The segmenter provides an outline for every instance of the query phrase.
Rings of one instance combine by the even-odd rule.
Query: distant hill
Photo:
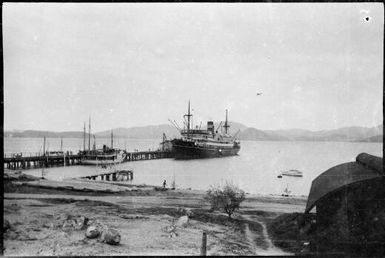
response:
[[[145,139],[161,139],[164,132],[168,138],[172,138],[178,136],[179,134],[178,130],[171,125],[164,124],[162,125],[154,125],[139,127],[123,128],[119,128],[113,129],[113,133],[114,137],[119,138]],[[106,138],[111,136],[111,130],[107,130],[109,131],[104,131],[95,133],[96,137]]]
[[[346,127],[338,129],[325,131],[327,130],[315,132],[315,136],[318,137],[323,137],[327,138],[340,137],[343,139],[349,140],[353,140],[357,139],[370,137],[375,135],[382,134],[382,129],[379,129],[383,127],[381,126],[383,125],[371,128],[361,127]]]
[[[375,135],[377,136],[367,137],[369,138],[364,138],[356,140],[356,142],[383,142],[383,135]]]
[[[181,136],[179,132],[175,127],[170,124],[163,124],[161,125],[154,125],[139,127],[121,128],[113,129],[113,133],[114,137],[121,138],[144,139],[158,139],[162,138],[164,132],[168,138],[173,138]],[[235,134],[239,130],[243,130],[247,128],[245,125],[239,123],[233,122],[229,122],[230,128],[230,133]],[[111,133],[111,129],[106,131],[95,133],[96,137],[110,137]],[[216,130],[220,123],[220,122],[215,122],[214,126]],[[207,124],[202,124],[200,128],[205,129],[207,128]]]
[[[230,126],[229,129],[229,133],[232,135],[236,134],[238,131],[238,130],[242,131],[248,128],[248,127],[240,123],[234,122],[229,121],[228,124]],[[214,125],[215,129],[221,130],[217,127],[220,125],[220,122],[215,122]],[[208,127],[206,125],[203,127],[202,125],[202,128],[204,128]],[[224,124],[224,122],[222,122],[222,127]]]
[[[310,131],[311,130],[297,129],[289,129],[287,130],[265,130],[266,133],[277,135],[285,138],[288,140],[297,140],[307,138],[311,138],[314,132]]]
[[[60,137],[67,138],[82,138],[83,136],[83,132],[79,131],[58,132],[33,130],[19,131],[14,130],[12,131],[5,131],[4,133],[4,137],[10,137],[39,138],[43,138],[44,136],[48,138],[62,138]],[[89,133],[86,133],[86,137],[88,137]]]
[[[312,131],[308,130],[300,129],[278,130],[272,131],[264,131],[270,133],[274,133],[280,136],[282,136],[291,140],[316,141],[336,141],[334,140],[343,141],[354,141],[358,139],[366,138],[377,135],[381,135],[383,131],[383,125],[378,125],[380,126],[370,128],[362,127],[347,127],[331,130]]]
[[[363,127],[346,127],[337,129],[329,130],[313,131],[301,129],[278,130],[272,131],[265,131],[266,133],[273,134],[277,135],[292,141],[362,141],[365,139],[375,136],[383,134],[383,125],[379,125],[371,128]],[[379,141],[379,138],[373,138],[372,141],[376,142],[382,142],[382,139]]]
[[[247,140],[271,140],[280,141],[284,140],[293,141],[349,141],[354,142],[358,141],[373,142],[383,142],[383,125],[378,125],[378,126],[369,128],[363,127],[347,127],[331,130],[313,131],[301,129],[275,130],[260,130],[253,128],[248,128],[242,131],[241,130],[240,139]]]
[[[246,126],[240,123],[234,122],[229,122],[230,127],[229,132],[233,135],[240,131],[236,138],[243,140],[280,141],[339,141],[362,142],[383,142],[383,125],[379,125],[375,127],[368,128],[364,127],[346,127],[337,129],[329,130],[313,131],[301,129],[277,130],[262,130]],[[178,130],[170,124],[164,124],[160,125],[154,125],[138,127],[122,128],[116,128],[112,130],[115,138],[150,139],[161,139],[164,132],[168,139],[180,136]],[[4,132],[4,137],[38,137],[42,138],[43,136],[55,138],[82,138],[84,133],[80,131],[66,132],[61,132],[39,131],[34,130],[20,131],[15,130]],[[111,130],[96,132],[94,135],[99,138],[109,138],[111,134]],[[215,130],[219,127],[220,122],[214,122]],[[201,129],[205,129],[206,125],[201,124]]]
[[[289,140],[288,138],[280,135],[278,135],[273,132],[267,132],[253,128],[248,128],[240,132],[239,139],[242,140],[264,140],[268,141],[271,140],[276,141]]]

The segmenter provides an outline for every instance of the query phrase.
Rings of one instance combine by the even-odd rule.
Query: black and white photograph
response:
[[[86,3],[9,2],[2,4],[3,104],[3,207],[2,256],[302,256],[385,257],[385,174],[383,164],[384,5],[380,2],[302,3],[262,2],[258,3],[180,2],[156,3],[122,2]]]

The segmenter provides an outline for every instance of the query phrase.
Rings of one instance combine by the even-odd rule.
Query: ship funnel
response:
[[[212,132],[210,133],[214,134],[214,122],[212,121],[208,121],[207,124],[207,131]]]

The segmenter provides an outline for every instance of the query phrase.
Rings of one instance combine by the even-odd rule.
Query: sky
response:
[[[3,3],[4,129],[64,131],[82,131],[84,122],[91,118],[93,132],[108,130],[112,128],[167,124],[169,118],[181,123],[190,99],[195,123],[224,120],[226,108],[229,113],[229,120],[238,122],[250,127],[267,130],[301,128],[315,131],[351,126],[373,127],[383,123],[383,30],[384,22],[383,5],[379,3],[187,3],[106,3],[102,4],[74,3]]]

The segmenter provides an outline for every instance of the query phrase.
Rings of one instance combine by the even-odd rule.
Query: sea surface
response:
[[[247,141],[241,141],[241,149],[238,156],[210,159],[182,160],[166,159],[130,162],[116,165],[116,168],[127,169],[134,169],[134,180],[129,183],[136,184],[161,185],[165,179],[169,187],[175,178],[176,188],[207,190],[211,186],[215,186],[223,184],[227,181],[236,185],[248,193],[280,195],[287,188],[291,195],[308,195],[312,180],[328,169],[342,163],[354,161],[357,155],[364,152],[377,156],[383,157],[382,148],[382,143],[323,142]],[[22,152],[24,157],[43,151],[43,138],[4,138],[4,153],[8,155]],[[55,180],[60,180],[99,173],[101,168],[90,166],[68,166],[64,167],[45,168],[46,177]],[[154,150],[158,148],[160,140],[136,139],[114,139],[114,147],[124,149],[128,151],[141,150]],[[60,150],[61,146],[64,151],[71,151],[76,153],[83,148],[83,139],[75,138],[63,138],[63,145],[60,138],[47,138],[46,143],[46,151]],[[290,177],[277,178],[279,172],[294,169],[304,172],[302,178]],[[101,148],[103,144],[110,145],[110,139],[96,139],[96,148]],[[42,169],[28,169],[26,173],[33,175],[41,176]],[[88,147],[88,140],[85,146]]]

